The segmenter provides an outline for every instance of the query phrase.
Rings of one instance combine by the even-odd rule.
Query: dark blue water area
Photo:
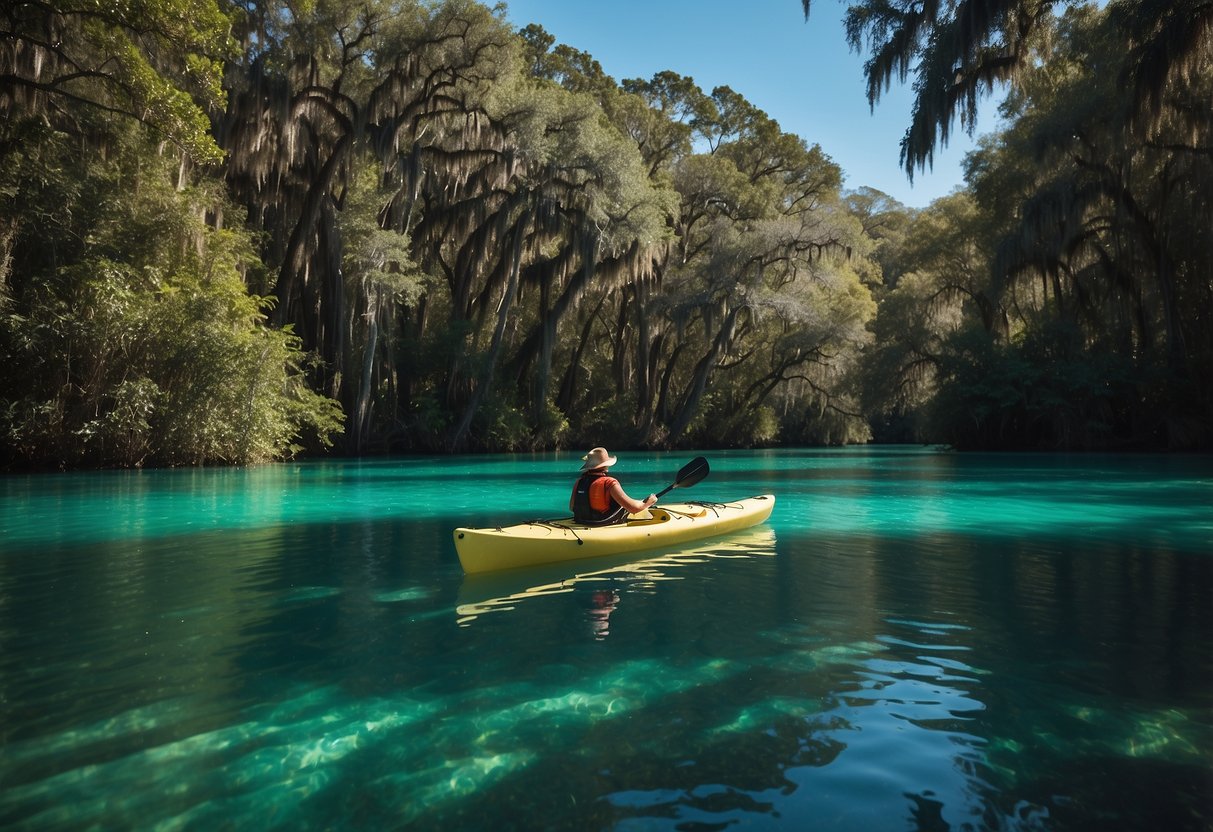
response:
[[[776,511],[764,526],[698,544],[612,559],[465,578],[454,555],[450,530],[480,516],[486,526],[539,513],[517,505],[567,503],[568,457],[493,457],[273,466],[245,471],[109,473],[0,479],[0,827],[19,829],[439,829],[1210,830],[1213,813],[1213,464],[1192,457],[994,457],[868,450],[713,454],[713,475],[686,498],[775,493]],[[678,457],[630,457],[625,485],[661,482]]]

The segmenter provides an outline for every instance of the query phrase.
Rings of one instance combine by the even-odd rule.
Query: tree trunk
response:
[[[361,454],[365,447],[370,428],[373,372],[378,339],[378,322],[380,299],[380,291],[377,287],[371,289],[367,297],[367,309],[365,315],[367,323],[367,332],[364,347],[359,391],[355,413],[354,424],[353,449],[355,453]]]
[[[448,441],[448,450],[453,451],[461,450],[465,444],[467,432],[483,398],[489,392],[513,302],[517,289],[524,239],[528,232],[534,210],[529,204],[515,226],[512,243],[511,259],[508,270],[508,280],[498,309],[497,320],[479,384],[475,387],[458,425],[452,432]]]
[[[720,355],[731,338],[738,314],[745,307],[738,306],[729,311],[710,348],[697,364],[693,376],[692,382],[686,393],[678,412],[670,424],[669,442],[676,442],[694,417]]]
[[[627,347],[628,333],[628,320],[632,292],[626,287],[620,292],[621,301],[617,318],[613,343],[613,355],[612,368],[614,380],[615,390],[620,391],[627,389],[628,361],[628,351]]]
[[[292,302],[295,296],[298,277],[305,267],[305,253],[308,242],[314,239],[324,201],[330,196],[332,185],[343,162],[352,138],[344,134],[336,143],[331,154],[308,189],[298,218],[293,228],[286,247],[275,290],[278,302],[274,310],[274,324],[282,325],[292,320]]]
[[[557,407],[566,414],[570,413],[576,400],[576,386],[583,355],[585,350],[591,339],[593,326],[597,315],[605,301],[605,295],[598,303],[595,308],[587,317],[581,333],[581,337],[575,346],[568,366],[564,375],[557,401]]]

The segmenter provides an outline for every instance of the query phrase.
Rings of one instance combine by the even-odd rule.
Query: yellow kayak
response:
[[[694,567],[714,559],[757,559],[776,556],[776,535],[770,525],[760,525],[750,529],[736,531],[723,536],[661,548],[653,553],[625,553],[617,557],[543,565],[529,568],[491,572],[465,576],[458,592],[455,611],[459,627],[468,626],[487,614],[513,611],[526,601],[572,592],[579,585],[590,585],[600,588],[636,582],[652,582],[672,579],[680,570]]]
[[[465,573],[471,574],[648,550],[723,534],[759,524],[770,516],[775,502],[774,495],[767,494],[724,503],[693,502],[656,505],[641,514],[629,516],[628,522],[609,526],[587,526],[575,523],[571,518],[547,521],[535,521],[500,528],[457,528],[453,534],[458,556]]]

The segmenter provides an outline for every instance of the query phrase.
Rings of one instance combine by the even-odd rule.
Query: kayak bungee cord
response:
[[[676,509],[665,508],[664,510],[671,515],[675,515],[689,519],[693,522],[703,516],[703,512],[699,512],[695,513],[683,511]]]
[[[735,509],[741,506],[737,503],[729,503],[702,501],[688,501],[687,505],[693,505],[698,506],[706,510],[711,510],[716,517],[720,517],[721,510],[728,509]],[[695,515],[688,515],[691,519],[695,519]]]
[[[570,526],[562,525],[558,525],[557,521],[553,521],[541,519],[537,519],[524,522],[528,525],[533,525],[561,531],[566,531],[572,534],[580,546],[585,542],[578,536],[576,530]],[[497,531],[503,531],[499,526]],[[574,520],[571,517],[567,520]]]

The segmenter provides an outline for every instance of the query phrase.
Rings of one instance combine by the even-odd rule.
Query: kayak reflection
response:
[[[468,626],[479,617],[490,613],[509,612],[526,600],[590,589],[591,607],[588,612],[591,622],[591,633],[598,639],[609,633],[609,616],[620,602],[619,589],[625,591],[652,587],[657,582],[683,579],[677,572],[712,559],[766,557],[776,555],[775,534],[770,527],[759,527],[732,534],[725,538],[650,552],[642,559],[628,559],[629,555],[514,570],[508,572],[465,576],[459,591],[455,610],[459,626]]]
[[[605,639],[609,634],[609,621],[610,615],[615,609],[620,601],[620,597],[617,591],[612,589],[596,589],[590,595],[591,605],[587,615],[590,625],[590,634],[598,641]]]

